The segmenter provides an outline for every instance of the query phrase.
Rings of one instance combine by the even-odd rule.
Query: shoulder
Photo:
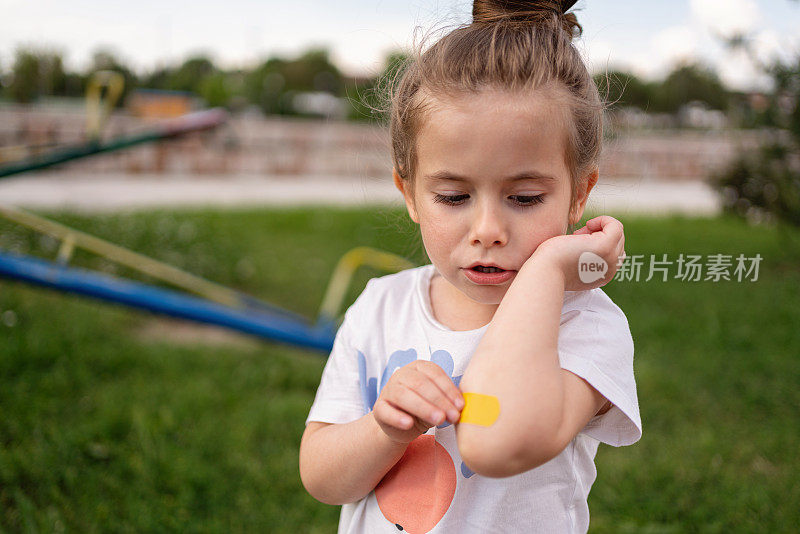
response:
[[[612,326],[623,330],[630,331],[627,317],[620,307],[599,287],[588,291],[565,291],[564,301],[562,309],[562,324],[570,318],[583,315],[583,319],[589,320],[597,324],[602,324],[606,326]]]
[[[409,300],[414,298],[418,286],[429,265],[425,265],[370,279],[362,292],[350,308],[347,313],[361,316],[365,314],[372,315],[378,310],[390,306],[398,306],[407,305]]]
[[[559,332],[559,346],[562,351],[596,355],[612,353],[628,363],[632,363],[634,348],[633,340],[626,315],[618,305],[600,288],[586,291],[567,292],[562,310]]]
[[[416,282],[432,265],[422,265],[424,266],[415,267],[378,277],[370,279],[367,285],[375,290],[385,291],[403,287],[408,289],[408,285]]]
[[[412,323],[418,312],[418,286],[426,272],[422,266],[370,279],[361,293],[345,313],[343,321],[337,334],[353,347],[365,347],[380,342],[386,332],[397,331],[397,325],[407,325]]]

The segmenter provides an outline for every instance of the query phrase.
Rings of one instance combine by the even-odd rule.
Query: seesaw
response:
[[[8,206],[0,206],[0,216],[60,240],[61,244],[56,262],[0,250],[0,276],[66,292],[78,294],[143,310],[202,323],[217,325],[274,341],[295,345],[328,353],[331,349],[341,319],[340,311],[353,276],[360,266],[391,272],[412,267],[412,263],[400,256],[367,247],[357,247],[344,254],[338,262],[327,288],[317,319],[313,322],[305,317],[204,279],[164,263],[20,209]],[[192,293],[197,296],[91,270],[67,266],[75,248],[80,248]]]

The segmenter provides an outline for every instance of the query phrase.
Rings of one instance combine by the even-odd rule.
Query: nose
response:
[[[508,226],[503,216],[501,207],[493,205],[491,202],[487,201],[478,206],[474,214],[474,218],[471,225],[469,239],[471,245],[483,245],[484,247],[499,246],[505,245],[508,241]]]

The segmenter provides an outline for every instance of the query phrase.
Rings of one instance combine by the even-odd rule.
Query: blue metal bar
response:
[[[228,307],[199,298],[125,279],[102,274],[89,270],[67,267],[36,258],[6,253],[0,250],[0,276],[16,279],[62,291],[80,294],[158,313],[203,323],[213,324],[280,342],[304,347],[328,353],[332,348],[337,326],[327,321],[314,325],[307,321],[297,320],[263,310],[240,310]]]

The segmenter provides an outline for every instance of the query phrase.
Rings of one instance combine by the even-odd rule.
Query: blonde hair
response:
[[[400,71],[391,92],[390,125],[393,167],[412,193],[417,162],[415,142],[431,104],[429,96],[444,97],[465,92],[477,93],[487,89],[501,89],[525,95],[537,90],[557,89],[550,94],[561,96],[569,110],[568,135],[565,160],[571,179],[570,212],[575,206],[581,178],[598,163],[602,142],[602,118],[604,105],[596,86],[571,39],[581,35],[582,29],[574,14],[563,12],[575,2],[567,0],[566,6],[560,1],[474,0],[472,23],[454,29],[423,52],[424,43],[420,44]]]

